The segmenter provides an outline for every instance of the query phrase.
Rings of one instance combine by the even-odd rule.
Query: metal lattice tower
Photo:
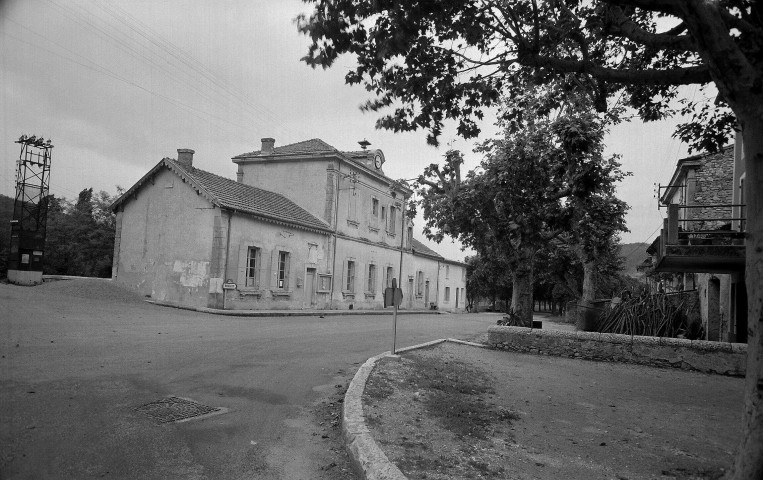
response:
[[[50,164],[53,145],[41,137],[22,135],[15,143],[20,144],[20,154],[17,162],[16,183],[16,192],[13,215],[11,222],[11,239],[8,274],[9,282],[21,284],[41,284],[47,220]]]

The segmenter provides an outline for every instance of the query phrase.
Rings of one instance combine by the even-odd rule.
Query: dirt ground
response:
[[[732,459],[741,423],[743,379],[639,366],[526,355],[446,343],[431,348],[404,353],[399,360],[383,359],[372,372],[363,399],[366,418],[373,435],[389,458],[411,479],[481,478],[506,479],[719,479]]]

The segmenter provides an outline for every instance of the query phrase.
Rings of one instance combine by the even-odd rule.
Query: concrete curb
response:
[[[393,355],[389,351],[370,358],[358,369],[345,394],[343,408],[342,430],[344,442],[354,468],[359,477],[364,480],[406,480],[405,475],[389,460],[373,438],[365,422],[362,405],[362,396],[367,381],[377,361]],[[487,348],[482,344],[449,338],[436,340],[395,350],[397,354],[431,346],[446,342],[450,342],[479,347]]]
[[[194,307],[152,299],[145,299],[146,302],[154,305],[193,311],[204,313],[227,316],[246,317],[279,317],[302,316],[340,316],[363,315],[392,315],[392,310],[258,310],[224,310],[205,307]],[[427,314],[431,314],[435,315],[453,313],[436,310],[398,310],[398,315]]]

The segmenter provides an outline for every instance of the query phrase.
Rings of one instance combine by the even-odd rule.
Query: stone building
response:
[[[660,203],[667,207],[668,214],[661,234],[647,251],[653,256],[654,270],[658,272],[673,272],[673,285],[663,285],[665,291],[678,291],[697,290],[700,307],[700,314],[707,340],[746,342],[747,310],[744,276],[745,260],[744,231],[744,207],[742,203],[744,183],[744,173],[741,142],[726,147],[717,153],[704,153],[679,160],[669,183],[660,194]]]
[[[173,304],[240,310],[255,309],[383,309],[383,290],[397,278],[403,291],[403,308],[460,311],[465,307],[465,263],[445,259],[413,238],[413,223],[405,216],[404,207],[412,192],[409,187],[384,175],[384,153],[378,150],[342,152],[318,139],[277,147],[273,139],[264,138],[260,150],[232,157],[238,168],[236,181],[193,167],[194,150],[178,149],[178,159],[164,158],[112,205],[117,217],[113,279],[155,299]]]

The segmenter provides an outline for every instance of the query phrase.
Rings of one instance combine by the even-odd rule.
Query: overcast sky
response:
[[[480,158],[470,153],[475,143],[456,138],[452,128],[445,131],[440,149],[426,145],[426,131],[398,134],[373,129],[377,115],[360,112],[358,106],[369,97],[361,86],[346,87],[344,77],[349,58],[329,70],[313,70],[298,60],[306,53],[308,40],[297,33],[293,18],[310,7],[295,0],[160,1],[148,0],[1,0],[0,5],[0,39],[2,87],[0,137],[0,193],[13,197],[18,146],[14,141],[22,134],[43,136],[54,141],[50,193],[71,199],[88,186],[114,194],[116,185],[128,188],[165,156],[175,157],[177,148],[195,149],[194,166],[234,179],[236,170],[230,159],[237,154],[259,149],[261,137],[275,137],[277,146],[318,137],[341,150],[356,150],[364,137],[386,155],[385,173],[392,178],[415,178],[428,164],[440,161],[448,144],[467,153],[467,168],[475,168]],[[667,183],[678,159],[687,155],[687,147],[671,137],[673,122],[649,124],[631,123],[616,127],[607,138],[607,151],[622,154],[623,168],[634,173],[618,188],[619,196],[632,207],[626,221],[631,232],[623,235],[623,242],[651,241],[657,234],[663,218],[653,194],[654,183]],[[463,259],[464,253],[448,240],[432,248],[453,259]],[[488,121],[482,139],[492,136],[496,131]],[[421,218],[417,222],[417,238],[423,239]]]

